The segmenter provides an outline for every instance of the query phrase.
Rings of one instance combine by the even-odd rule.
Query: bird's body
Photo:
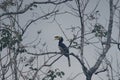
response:
[[[68,56],[69,54],[68,55],[69,51],[65,44],[64,44],[62,39],[60,40],[59,41],[58,45],[61,52],[64,53],[65,56]]]
[[[63,43],[63,38],[59,36],[55,36],[55,39],[59,40],[58,46],[62,54],[68,58],[68,62],[69,66],[71,66],[70,62],[69,51],[68,47]]]

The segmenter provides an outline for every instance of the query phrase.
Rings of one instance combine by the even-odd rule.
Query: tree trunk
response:
[[[91,80],[92,76],[93,73],[89,72],[86,74],[86,80]]]
[[[91,77],[93,76],[88,76],[87,75],[86,80],[91,80]]]

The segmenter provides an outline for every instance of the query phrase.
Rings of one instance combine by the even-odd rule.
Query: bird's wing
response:
[[[66,45],[62,43],[59,45],[59,49],[60,49],[62,53],[64,50],[65,53],[69,53],[69,51]]]

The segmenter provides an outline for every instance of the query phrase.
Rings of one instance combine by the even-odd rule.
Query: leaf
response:
[[[62,75],[66,75],[65,74],[62,70],[61,73]]]
[[[37,8],[37,5],[32,5],[36,8]]]
[[[30,8],[30,10],[33,10],[33,8]]]

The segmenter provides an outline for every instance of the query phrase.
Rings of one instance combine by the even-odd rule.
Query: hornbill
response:
[[[55,36],[55,38],[54,36],[55,40],[59,40],[58,45],[59,48],[62,54],[68,58],[68,62],[69,68],[71,66],[70,62],[69,51],[68,47],[66,47],[66,46],[63,42],[63,37],[59,36]]]

